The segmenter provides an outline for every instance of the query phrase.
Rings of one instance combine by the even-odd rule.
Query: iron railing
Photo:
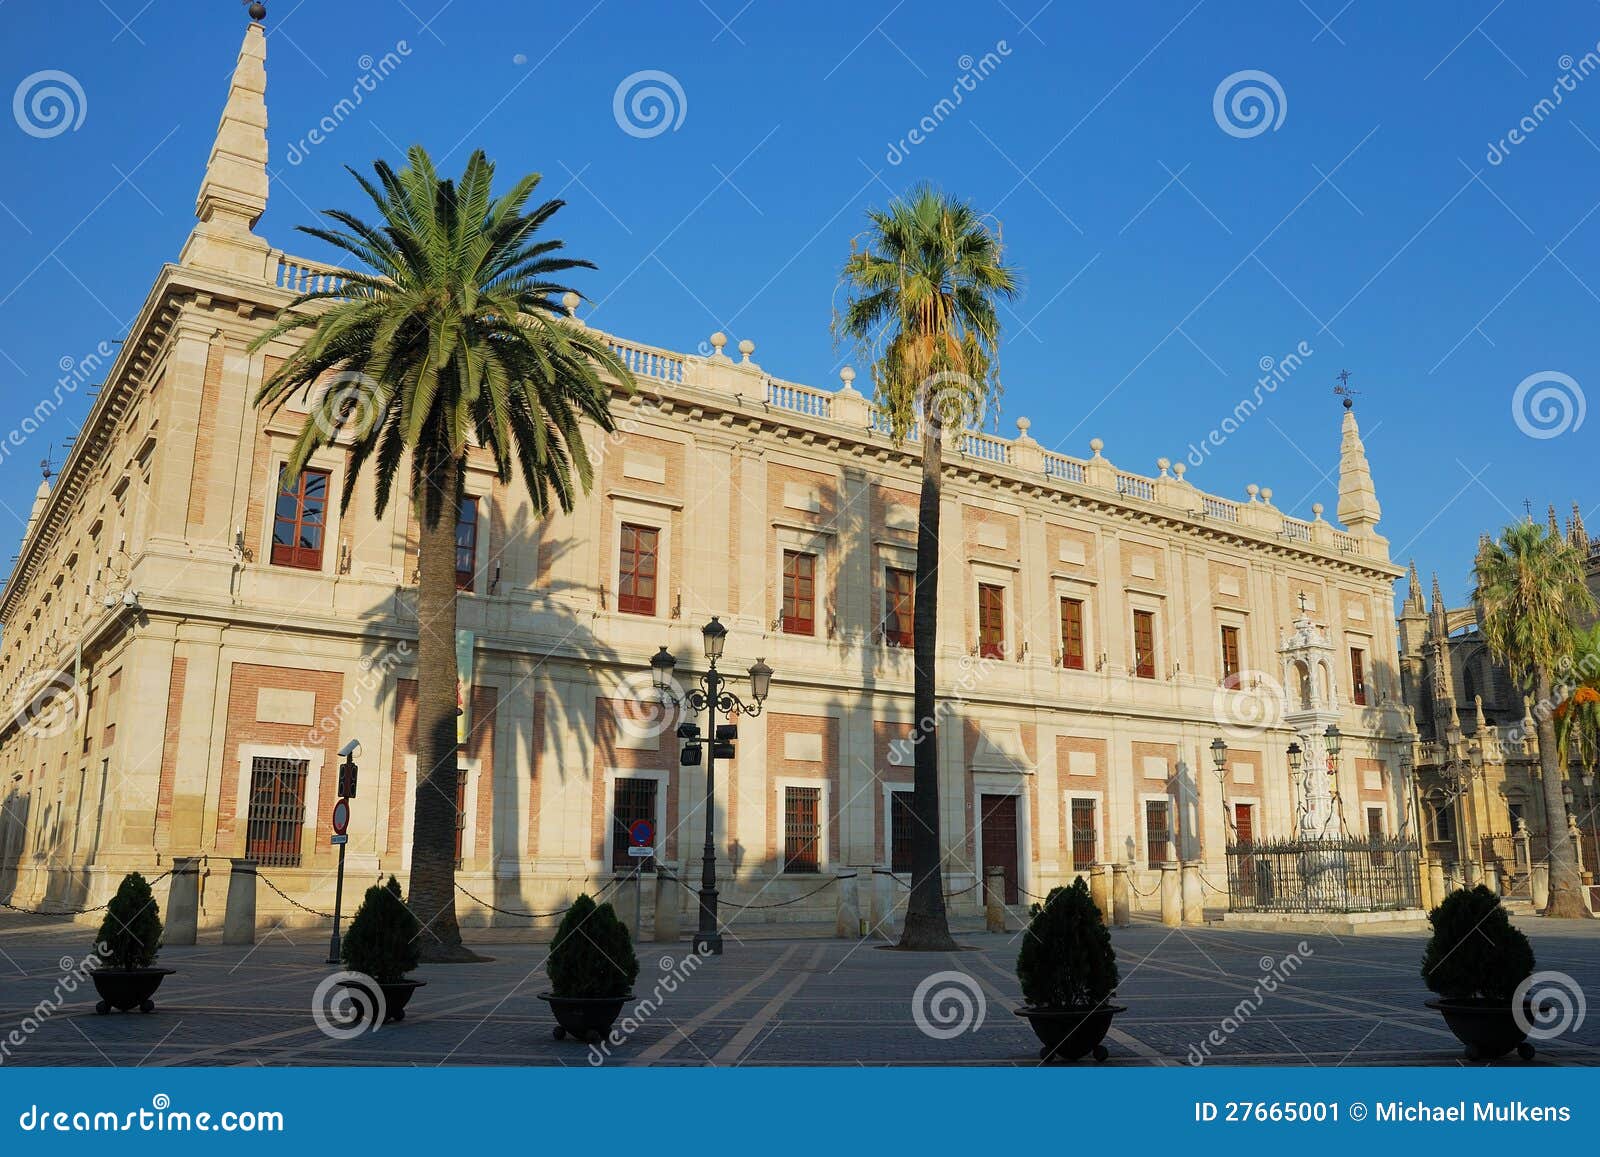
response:
[[[1232,912],[1337,913],[1414,909],[1420,907],[1417,845],[1399,837],[1378,836],[1366,838],[1322,838],[1238,843],[1227,846],[1229,904]]]

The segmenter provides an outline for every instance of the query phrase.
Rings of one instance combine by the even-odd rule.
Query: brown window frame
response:
[[[914,620],[915,572],[904,568],[885,567],[885,582],[884,641],[890,645],[907,648],[914,646]]]
[[[660,578],[660,528],[640,523],[623,522],[619,538],[617,593],[617,609],[619,613],[654,616],[656,612]],[[639,594],[640,587],[648,583],[649,594]]]
[[[479,498],[465,494],[460,503],[456,525],[456,590],[462,593],[475,593],[479,531],[482,511]],[[464,559],[469,563],[465,570],[462,565]],[[470,509],[471,515],[470,519],[466,516]]]
[[[1367,686],[1365,664],[1365,649],[1352,647],[1350,651],[1350,655],[1352,682],[1352,701],[1355,706],[1368,706]]]
[[[914,806],[914,789],[891,788],[890,795],[890,869],[892,873],[904,874],[912,872],[913,825],[916,821]]]
[[[280,465],[277,499],[280,505],[286,498],[294,503],[293,517],[284,517],[278,504],[274,506],[270,565],[284,568],[317,571],[322,570],[328,527],[328,512],[332,473],[328,470],[307,467],[294,479],[295,489],[286,489],[286,466]],[[307,507],[311,498],[309,481],[314,478],[321,479],[320,511],[316,519],[308,518]],[[317,544],[313,547],[299,545],[308,529],[315,531]],[[288,541],[281,541],[281,527],[290,530]]]
[[[1073,870],[1078,872],[1087,871],[1094,866],[1098,852],[1098,801],[1092,797],[1075,796],[1068,799],[1068,828],[1070,835]],[[1087,827],[1080,823],[1080,810],[1086,806],[1088,822]],[[1080,841],[1080,834],[1086,832],[1086,840]]]
[[[1223,685],[1234,686],[1241,669],[1240,627],[1225,624],[1220,626],[1220,654]]]
[[[1136,678],[1156,679],[1155,626],[1155,611],[1135,609],[1133,613],[1133,631],[1132,635],[1133,655],[1133,672]]]
[[[813,636],[816,630],[817,556],[812,552],[784,549],[782,556],[782,600],[781,625],[783,633],[804,636]]]
[[[1084,670],[1086,665],[1086,638],[1084,630],[1084,599],[1062,596],[1059,601],[1059,608],[1062,643],[1061,662],[1064,669]]]
[[[978,627],[978,652],[980,658],[1004,659],[1006,647],[1005,616],[1005,601],[1006,587],[1000,584],[979,583],[977,595]]]
[[[1171,853],[1176,842],[1176,833],[1173,823],[1172,804],[1170,800],[1145,800],[1145,810],[1146,867],[1151,870],[1159,870]],[[1159,829],[1154,828],[1151,823],[1153,814],[1159,807],[1164,825]],[[1160,840],[1153,838],[1158,830],[1163,834]]]
[[[251,761],[247,800],[245,804],[247,829],[245,855],[262,867],[300,867],[302,862],[304,822],[309,761],[258,756]]]
[[[822,790],[820,786],[786,785],[784,795],[784,873],[811,874],[820,873],[822,865]]]

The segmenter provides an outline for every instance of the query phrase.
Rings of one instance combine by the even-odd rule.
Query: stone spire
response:
[[[1433,572],[1431,590],[1431,613],[1435,616],[1444,619],[1446,609],[1437,572]]]
[[[1548,507],[1548,532],[1552,538],[1560,538],[1561,534],[1555,505],[1551,502]]]
[[[266,208],[268,193],[268,164],[265,56],[264,5],[252,4],[251,14],[196,202],[197,224],[184,247],[180,263],[258,278],[263,277],[269,245],[250,231]]]
[[[1568,537],[1572,544],[1581,550],[1587,551],[1589,543],[1588,535],[1585,528],[1579,503],[1575,501],[1572,505],[1572,513],[1568,525]]]
[[[1424,613],[1423,595],[1419,576],[1414,558],[1409,563],[1407,594],[1403,606],[1403,613],[1420,615]]]
[[[1346,398],[1342,427],[1339,494],[1337,517],[1346,528],[1356,534],[1372,533],[1381,516],[1381,511],[1350,399]]]

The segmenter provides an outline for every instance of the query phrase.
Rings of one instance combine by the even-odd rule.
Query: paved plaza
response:
[[[156,1013],[95,1015],[93,991],[82,985],[52,1013],[39,1011],[87,947],[91,928],[16,916],[0,922],[0,1043],[17,1027],[23,1039],[3,1057],[5,1065],[261,1065],[1032,1065],[1038,1046],[1027,1024],[1012,1014],[1021,997],[1014,974],[1017,934],[961,933],[964,952],[914,955],[885,949],[879,941],[729,938],[726,956],[701,961],[688,956],[688,945],[642,944],[636,1008],[618,1027],[626,1038],[601,1050],[552,1038],[543,967],[547,947],[499,930],[471,937],[491,963],[421,968],[424,981],[403,1022],[347,1039],[331,1039],[313,1017],[314,996],[325,977],[326,934],[310,930],[277,931],[252,948],[209,943],[164,949],[159,963],[179,970],[163,984]],[[1283,1065],[1458,1064],[1461,1050],[1431,1009],[1418,970],[1423,936],[1343,937],[1139,925],[1113,932],[1122,978],[1117,1001],[1127,1006],[1108,1041],[1111,1065],[1256,1064]],[[1523,918],[1543,969],[1564,973],[1582,993],[1600,992],[1600,927]],[[1536,1063],[1592,1065],[1600,1061],[1600,1013],[1541,1047]]]

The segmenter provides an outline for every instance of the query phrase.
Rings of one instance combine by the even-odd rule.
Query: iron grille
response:
[[[615,782],[613,818],[612,865],[615,870],[631,871],[636,867],[647,869],[653,867],[653,861],[639,862],[628,853],[631,843],[630,828],[641,819],[656,824],[656,797],[657,783],[654,779],[636,778],[618,778]]]
[[[1366,838],[1335,838],[1231,843],[1227,849],[1229,902],[1232,911],[1297,913],[1387,911],[1419,908],[1418,845],[1400,837],[1375,836]]]
[[[298,867],[301,862],[301,839],[304,817],[304,794],[308,763],[304,760],[257,757],[252,762],[251,790],[247,821],[247,857],[264,867]]]
[[[819,842],[820,838],[820,788],[791,786],[786,788],[785,825],[785,872],[820,872]]]
[[[913,825],[917,822],[913,805],[914,795],[912,791],[898,791],[891,792],[891,871],[895,873],[909,873],[913,870],[912,861]]]
[[[1073,867],[1075,871],[1088,871],[1095,864],[1096,845],[1095,800],[1074,797],[1071,802],[1071,831]]]

